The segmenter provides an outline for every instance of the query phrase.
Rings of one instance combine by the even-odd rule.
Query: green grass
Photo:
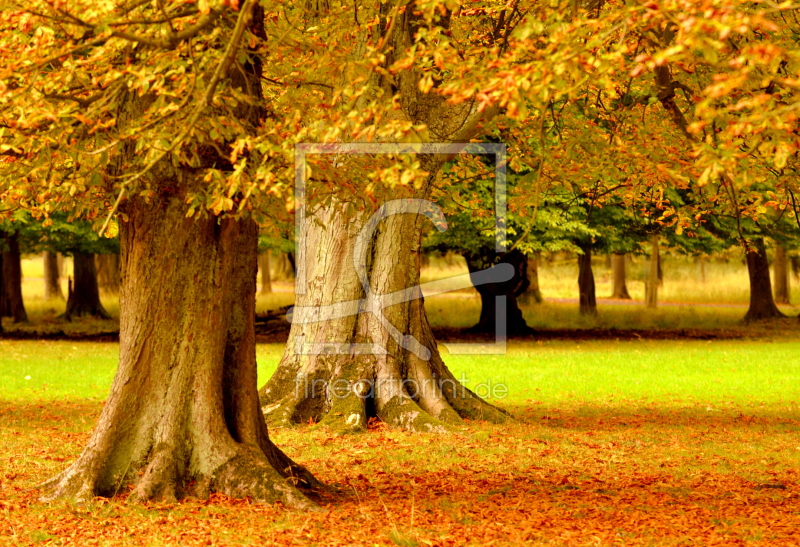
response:
[[[497,400],[502,405],[558,405],[564,402],[608,405],[664,403],[669,405],[792,404],[800,400],[800,342],[783,340],[774,342],[754,341],[624,341],[552,342],[511,344],[506,355],[444,355],[447,364],[457,377],[482,394],[504,395],[500,384],[508,388],[508,394]],[[77,400],[103,400],[106,396],[116,368],[118,344],[29,341],[0,341],[0,400],[13,401]],[[264,383],[276,368],[284,349],[282,344],[257,345],[259,384]]]

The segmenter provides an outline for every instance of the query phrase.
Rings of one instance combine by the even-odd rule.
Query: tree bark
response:
[[[793,256],[790,257],[791,267],[795,280],[800,281],[800,257]]]
[[[626,283],[626,253],[614,253],[611,258],[612,264],[613,286],[611,298],[614,299],[631,299]]]
[[[528,287],[525,291],[519,298],[519,302],[526,304],[534,303],[539,304],[543,303],[544,299],[541,290],[539,280],[539,256],[538,253],[527,257],[527,271]]]
[[[259,254],[259,270],[261,274],[261,288],[260,293],[263,295],[272,293],[270,266],[270,254],[269,250]]]
[[[4,294],[3,315],[12,318],[15,323],[28,323],[28,318],[23,299],[22,292],[22,280],[21,257],[18,234],[14,233],[12,234],[6,234],[5,239],[7,249],[3,251],[3,259],[2,263],[3,273],[2,277],[4,288]]]
[[[592,252],[589,245],[579,245],[583,253],[578,256],[578,264],[579,272],[578,276],[579,298],[579,307],[581,315],[597,315],[596,288],[592,267]]]
[[[460,383],[444,364],[429,326],[420,289],[412,289],[412,297],[373,312],[364,311],[374,299],[418,285],[420,281],[422,216],[414,214],[395,214],[382,220],[365,256],[367,260],[355,268],[352,240],[366,220],[364,212],[348,219],[346,204],[336,203],[310,214],[305,227],[304,285],[299,285],[287,347],[277,371],[260,391],[262,405],[270,423],[284,424],[320,422],[342,431],[364,431],[369,417],[376,416],[387,423],[416,431],[446,432],[465,418],[501,422],[508,419],[507,413],[487,403]],[[367,295],[365,287],[369,287],[373,300],[362,301]],[[328,306],[335,303],[346,307],[346,312]]]
[[[68,286],[68,293],[66,310],[62,317],[69,321],[75,317],[90,316],[102,319],[112,318],[104,308],[100,300],[96,267],[93,254],[74,252],[73,257],[73,268],[74,280],[70,280]]]
[[[64,297],[61,286],[57,253],[49,251],[44,251],[43,256],[44,282],[44,295],[46,300],[64,300]]]
[[[467,332],[496,334],[497,319],[497,307],[496,300],[498,296],[505,296],[505,316],[506,334],[511,335],[529,334],[534,332],[527,324],[519,307],[517,299],[529,289],[529,281],[527,273],[528,259],[521,253],[515,250],[505,254],[498,263],[510,264],[514,269],[514,277],[508,281],[497,283],[476,283],[475,287],[481,298],[481,311],[478,323]],[[464,254],[470,274],[476,274],[492,264],[494,259],[485,255],[476,255]]]
[[[790,286],[789,263],[785,247],[776,244],[775,251],[775,258],[773,263],[774,279],[774,298],[776,303],[781,304],[790,304]]]
[[[659,275],[660,269],[660,259],[659,244],[660,236],[654,233],[651,237],[651,250],[649,264],[649,271],[648,280],[646,284],[646,306],[650,308],[656,308],[658,301],[658,288],[660,284],[660,279]]]
[[[750,303],[749,308],[744,318],[745,322],[775,318],[785,317],[775,304],[771,284],[769,266],[764,238],[756,238],[749,245],[745,244],[745,256],[748,270],[750,285]]]
[[[212,492],[269,502],[279,500],[291,506],[308,507],[310,503],[297,488],[320,486],[304,468],[291,461],[271,442],[257,399],[254,317],[257,259],[257,227],[253,221],[213,217],[186,218],[184,201],[174,197],[166,204],[147,204],[138,200],[125,204],[126,221],[119,222],[123,271],[122,276],[119,367],[96,429],[79,459],[45,485],[45,500],[61,496],[86,501],[97,495],[110,496],[132,482],[131,500],[174,499],[187,494],[205,498]]]
[[[95,263],[97,275],[97,280],[98,288],[106,293],[115,294],[119,294],[120,282],[120,254],[99,254],[95,256]]]

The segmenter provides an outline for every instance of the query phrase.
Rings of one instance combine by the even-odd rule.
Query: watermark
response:
[[[421,380],[409,379],[392,379],[360,380],[353,382],[341,378],[331,381],[318,378],[313,379],[300,377],[295,380],[295,397],[307,399],[324,398],[328,400],[334,399],[343,399],[353,394],[362,399],[370,399],[375,398],[376,393],[384,392],[395,393],[402,392],[414,399],[437,398],[444,392],[462,398],[468,397],[470,392],[483,399],[503,399],[509,394],[508,386],[502,382],[494,382],[490,379],[468,388],[469,380],[463,372],[460,378],[430,378]]]
[[[293,307],[286,316],[292,323],[308,323],[325,321],[370,312],[399,346],[424,360],[430,360],[431,351],[412,335],[402,333],[382,312],[387,307],[420,298],[485,284],[509,281],[514,275],[514,268],[510,264],[502,263],[480,271],[408,287],[391,293],[377,294],[372,291],[367,269],[367,252],[380,221],[390,216],[400,214],[425,215],[441,232],[448,229],[441,207],[428,200],[416,199],[399,199],[385,202],[361,228],[354,242],[353,255],[353,266],[366,295],[360,299],[319,306]],[[306,166],[307,156],[317,154],[339,155],[420,154],[456,155],[460,154],[487,155],[494,157],[495,239],[496,253],[504,252],[506,248],[506,144],[488,143],[422,143],[400,144],[378,143],[298,144],[295,149],[296,255],[296,294],[306,294]],[[506,350],[506,307],[505,296],[497,296],[496,301],[495,343],[452,343],[444,344],[451,354],[504,354]],[[306,342],[301,335],[295,341],[294,353],[311,355],[330,354],[387,354],[387,349],[377,343]]]

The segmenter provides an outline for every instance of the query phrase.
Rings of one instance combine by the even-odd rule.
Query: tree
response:
[[[73,268],[74,280],[70,279],[68,285],[68,293],[66,310],[62,317],[69,321],[74,317],[87,316],[92,316],[104,319],[111,319],[100,300],[95,255],[78,252],[73,252]]]
[[[249,215],[251,203],[266,191],[274,163],[260,161],[279,148],[264,140],[259,151],[242,145],[268,118],[261,88],[261,53],[250,44],[266,44],[263,9],[252,0],[245,0],[237,10],[234,3],[188,5],[176,2],[126,5],[74,3],[68,7],[42,6],[43,13],[18,8],[2,11],[2,86],[3,151],[18,160],[4,164],[0,176],[5,206],[28,209],[45,218],[69,203],[71,216],[101,220],[118,209],[123,269],[122,274],[119,369],[98,424],[80,458],[44,486],[45,496],[87,500],[96,495],[112,495],[127,483],[135,484],[130,500],[171,499],[189,493],[205,497],[211,491],[308,508],[309,502],[297,487],[317,487],[320,483],[271,443],[258,405],[254,341],[254,306],[257,247],[257,227]]]
[[[54,213],[44,222],[38,222],[28,216],[23,217],[22,239],[26,251],[38,253],[44,251],[52,254],[54,258],[56,252],[73,256],[73,276],[68,279],[68,292],[65,312],[61,317],[69,321],[74,317],[89,316],[110,320],[110,316],[100,301],[98,273],[95,260],[99,256],[116,256],[119,251],[119,238],[102,237],[95,233],[90,222],[69,217],[62,213]],[[57,259],[51,261],[49,275],[55,278],[50,281],[58,284]]]
[[[774,279],[774,294],[776,303],[783,304],[790,304],[790,286],[789,263],[786,248],[781,245],[776,245],[775,250],[775,255],[773,263]]]
[[[0,232],[0,240],[4,245],[2,264],[2,280],[3,284],[2,299],[0,303],[0,316],[12,317],[15,323],[27,323],[28,319],[22,296],[22,278],[19,233],[14,230],[10,231]]]
[[[625,253],[614,253],[611,255],[612,265],[612,278],[613,278],[611,299],[632,299],[628,291],[626,280],[626,265],[627,257]]]
[[[43,262],[45,293],[45,300],[51,300],[55,299],[64,300],[64,296],[61,288],[60,273],[58,261],[58,253],[51,251],[43,251]]]

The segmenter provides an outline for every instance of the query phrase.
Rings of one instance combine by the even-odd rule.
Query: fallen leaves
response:
[[[79,509],[68,504],[41,505],[34,486],[68,464],[81,450],[90,431],[70,425],[93,421],[101,405],[57,403],[49,407],[0,405],[5,421],[0,430],[5,442],[0,450],[0,544],[30,545],[276,545],[509,545],[532,544],[581,545],[677,545],[681,544],[740,545],[758,540],[761,545],[786,545],[800,542],[798,418],[793,411],[725,408],[711,415],[703,405],[681,409],[563,406],[556,410],[537,407],[531,412],[547,413],[552,419],[543,421],[532,415],[528,423],[503,428],[472,423],[462,434],[441,437],[393,430],[374,420],[364,436],[333,436],[321,427],[272,431],[279,446],[337,490],[321,494],[319,513],[298,513],[214,494],[207,500],[187,500],[171,504],[128,505],[122,496]]]

